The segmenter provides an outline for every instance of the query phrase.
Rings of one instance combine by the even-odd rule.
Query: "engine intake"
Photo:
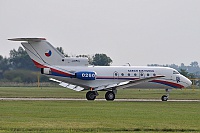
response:
[[[41,73],[43,74],[50,75],[51,73],[51,69],[49,68],[41,68]]]

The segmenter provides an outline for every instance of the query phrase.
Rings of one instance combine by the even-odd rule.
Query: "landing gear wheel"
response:
[[[95,92],[93,91],[88,91],[86,94],[87,101],[88,100],[95,100],[96,96]]]
[[[161,98],[162,101],[167,101],[168,100],[168,96],[167,95],[163,95]]]
[[[107,93],[106,91],[105,98],[107,101],[113,101],[115,98],[115,93],[112,91],[108,91]]]

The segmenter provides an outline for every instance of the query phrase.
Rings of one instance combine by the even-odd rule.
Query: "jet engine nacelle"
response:
[[[96,72],[80,71],[82,72],[77,72],[75,73],[75,77],[82,80],[95,80],[96,78]]]
[[[43,74],[50,75],[51,73],[51,69],[49,68],[41,68],[41,73]]]

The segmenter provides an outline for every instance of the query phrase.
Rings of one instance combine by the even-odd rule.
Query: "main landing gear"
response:
[[[165,90],[167,94],[162,96],[161,99],[163,101],[167,101],[169,98],[169,94],[171,90],[172,89],[165,89]]]
[[[108,101],[113,101],[115,98],[116,90],[114,91],[115,90],[111,91],[107,91],[105,94],[105,99]],[[99,95],[97,91],[88,91],[86,94],[87,101],[88,100],[95,100],[96,96],[98,96]]]
[[[105,95],[105,99],[108,101],[113,101],[115,98],[115,93],[112,91],[107,91]]]
[[[96,96],[98,96],[98,95],[97,91],[88,91],[86,94],[87,101],[88,100],[95,100]]]

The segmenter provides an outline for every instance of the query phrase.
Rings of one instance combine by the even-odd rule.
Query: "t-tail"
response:
[[[40,68],[44,68],[48,66],[87,66],[88,64],[88,59],[86,58],[68,57],[66,57],[61,53],[47,41],[46,40],[45,38],[12,38],[14,39],[9,39],[7,40],[16,41],[23,41],[21,44],[25,49],[28,54],[36,66],[36,67]]]

